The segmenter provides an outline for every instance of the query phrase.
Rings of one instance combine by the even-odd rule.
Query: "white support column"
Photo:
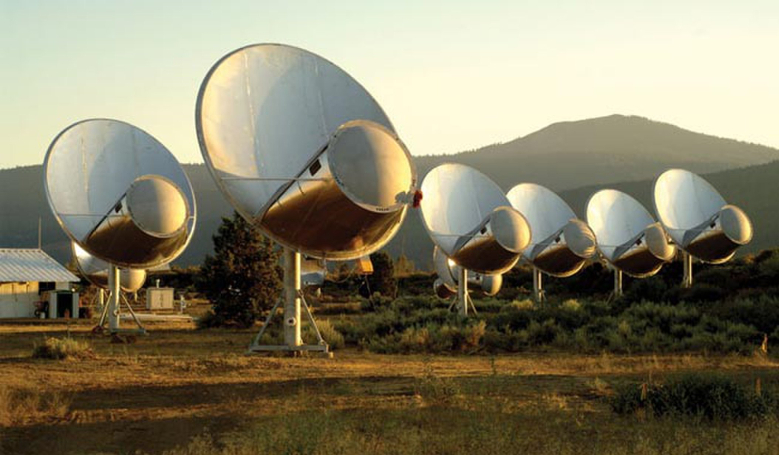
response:
[[[301,303],[300,299],[301,281],[301,257],[299,253],[285,247],[284,252],[284,340],[286,345],[290,348],[295,348],[302,345],[301,330]]]
[[[692,275],[692,256],[688,253],[686,251],[682,251],[683,269],[683,273],[682,288],[688,288],[692,287],[693,278]]]
[[[120,269],[114,265],[111,265],[108,272],[108,276],[109,298],[107,303],[108,309],[109,332],[115,332],[119,330],[120,326],[120,300],[121,296],[120,277]]]
[[[99,288],[97,292],[97,307],[101,313],[106,303],[105,300],[105,292],[103,288]]]
[[[533,298],[536,303],[540,303],[544,300],[543,289],[543,284],[542,273],[538,268],[534,267],[533,270]]]
[[[464,267],[459,267],[458,298],[458,309],[461,315],[468,316],[468,272]]]
[[[623,282],[623,278],[622,271],[616,268],[614,270],[614,294],[615,298],[622,297],[623,293],[623,288],[622,286]]]

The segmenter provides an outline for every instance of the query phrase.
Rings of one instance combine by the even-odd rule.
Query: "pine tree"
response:
[[[281,292],[283,271],[279,264],[279,252],[274,249],[272,242],[235,212],[232,218],[223,218],[217,234],[213,236],[214,248],[214,256],[207,255],[196,281],[196,286],[212,303],[213,315],[205,320],[203,325],[212,326],[251,327],[262,310],[270,309]]]
[[[394,299],[397,295],[398,288],[395,276],[393,260],[386,252],[381,251],[370,255],[370,259],[373,265],[374,272],[367,277],[367,281],[370,293],[380,293],[382,296]]]

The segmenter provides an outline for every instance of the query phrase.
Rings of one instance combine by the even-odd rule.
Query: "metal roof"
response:
[[[27,282],[31,281],[46,282],[78,282],[79,278],[65,268],[42,250],[38,249],[0,249],[0,282]]]

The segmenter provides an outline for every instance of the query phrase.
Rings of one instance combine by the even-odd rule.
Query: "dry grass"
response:
[[[85,341],[81,341],[71,338],[60,338],[48,337],[42,344],[33,346],[32,358],[41,359],[61,360],[68,359],[82,359],[93,358],[94,354],[89,343]]]
[[[72,401],[71,397],[61,392],[44,391],[43,387],[37,388],[26,387],[22,388],[5,386],[0,385],[0,425],[5,426],[23,425],[33,422],[57,422],[67,418],[69,414]]]
[[[350,350],[339,351],[334,359],[261,357],[243,355],[254,331],[196,330],[180,325],[149,325],[150,335],[131,345],[110,344],[107,338],[89,336],[87,324],[72,327],[72,338],[90,345],[96,357],[72,362],[53,362],[30,359],[29,352],[44,332],[51,337],[63,336],[64,326],[0,326],[0,411],[5,427],[0,430],[0,453],[40,453],[56,442],[59,453],[205,453],[309,453],[314,446],[317,453],[457,453],[465,451],[516,453],[597,453],[707,453],[713,447],[734,448],[734,453],[770,453],[778,447],[776,421],[756,422],[751,427],[719,425],[704,427],[694,424],[613,416],[605,399],[619,383],[690,371],[721,371],[749,385],[759,376],[765,388],[779,384],[779,364],[769,357],[683,355],[639,356],[547,354],[543,353],[499,356],[385,356]],[[297,441],[296,430],[306,434]]]

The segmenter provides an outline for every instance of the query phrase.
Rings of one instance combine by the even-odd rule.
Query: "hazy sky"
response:
[[[0,0],[0,78],[0,168],[41,163],[53,137],[72,122],[91,117],[111,117],[131,122],[155,136],[183,162],[202,162],[193,126],[196,91],[209,68],[225,53],[250,43],[275,42],[297,45],[330,59],[362,83],[382,105],[414,155],[450,153],[514,139],[557,121],[588,118],[616,113],[642,115],[697,131],[779,147],[779,1],[498,1],[305,1],[184,1],[148,0],[62,1]]]

